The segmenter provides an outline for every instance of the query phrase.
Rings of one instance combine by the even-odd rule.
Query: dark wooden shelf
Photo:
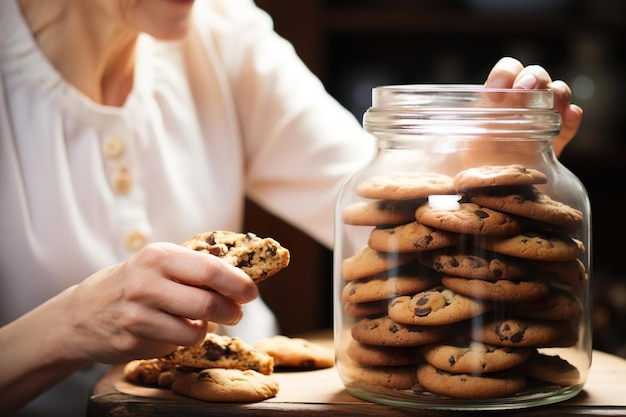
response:
[[[481,13],[462,11],[433,11],[374,8],[344,7],[329,7],[323,18],[324,29],[329,33],[358,34],[368,33],[403,34],[420,32],[454,34],[513,35],[518,34],[535,35],[560,35],[573,32],[601,32],[608,35],[624,35],[626,27],[626,20],[621,17],[613,20],[584,16],[566,16],[542,15]]]

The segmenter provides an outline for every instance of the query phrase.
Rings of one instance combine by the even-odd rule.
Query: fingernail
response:
[[[237,314],[237,316],[232,319],[230,323],[226,323],[229,325],[235,325],[239,323],[243,316],[243,311],[240,307],[240,309]]]
[[[513,87],[516,88],[531,89],[535,88],[537,84],[537,80],[535,76],[531,74],[526,74],[520,78],[514,85]]]
[[[486,87],[491,88],[497,88],[495,89],[502,88],[506,88],[508,87],[507,82],[507,80],[502,78],[495,78],[491,79],[488,79],[486,83],[485,84]]]

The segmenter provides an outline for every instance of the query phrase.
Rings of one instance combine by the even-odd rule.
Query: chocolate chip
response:
[[[209,246],[207,249],[208,253],[215,256],[221,256],[222,254],[222,252],[219,247],[215,246]]]
[[[313,368],[315,365],[315,360],[313,359],[305,359],[301,361],[300,360],[299,366],[303,368]]]
[[[524,330],[521,329],[509,336],[507,333],[511,333],[512,329],[509,323],[505,323],[496,328],[496,333],[501,341],[508,340],[513,343],[518,343],[522,341],[524,336]]]
[[[426,304],[430,301],[428,297],[420,297],[417,302],[416,304],[419,306],[425,305]]]
[[[432,310],[431,308],[419,309],[421,308],[416,308],[414,311],[414,315],[418,317],[424,317],[429,315]]]
[[[474,210],[474,214],[481,219],[489,218],[489,214],[483,210],[479,209],[478,210]]]
[[[198,375],[198,380],[211,380],[212,378],[211,374],[207,372],[200,372]]]
[[[428,248],[434,239],[431,234],[422,237],[422,238],[415,240],[412,241],[412,245],[417,249],[422,248]]]
[[[518,343],[522,341],[524,333],[520,331],[512,335],[510,339],[512,343]]]
[[[251,267],[249,266],[253,265],[253,253],[249,253],[246,257],[242,256],[237,264],[237,265],[239,268],[246,267]]]
[[[414,315],[418,317],[424,317],[429,315],[432,310],[432,308],[419,308],[419,307],[414,309]],[[418,299],[416,303],[417,306],[422,306],[426,305],[430,302],[430,298],[426,296],[423,296]]]
[[[216,344],[209,340],[208,340],[203,343],[203,346],[206,352],[205,357],[210,360],[217,360],[224,356],[226,352],[225,348],[221,346]]]
[[[266,253],[270,255],[270,257],[276,254],[277,252],[277,248],[271,245],[267,245],[265,251]]]

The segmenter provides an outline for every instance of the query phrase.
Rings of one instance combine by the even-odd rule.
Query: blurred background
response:
[[[626,137],[618,129],[626,95],[625,68],[623,62],[626,25],[626,1],[616,0],[256,0],[257,4],[273,17],[277,32],[291,41],[301,58],[320,78],[330,93],[360,120],[371,103],[371,88],[378,85],[408,83],[482,83],[495,62],[503,56],[514,56],[526,64],[541,64],[554,78],[566,81],[574,91],[572,101],[584,109],[583,124],[576,139],[563,153],[561,161],[586,185],[592,204],[593,296],[594,348],[626,357],[626,249],[626,212],[621,204],[626,176]],[[277,314],[284,333],[289,334],[332,327],[332,253],[249,202],[246,230],[271,234],[292,250],[292,265],[277,278],[261,283],[261,294]]]

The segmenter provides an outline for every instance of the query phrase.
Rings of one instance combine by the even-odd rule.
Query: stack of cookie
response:
[[[548,354],[545,348],[559,348],[561,353],[575,350],[585,329],[583,321],[588,285],[587,271],[582,261],[585,248],[579,237],[585,233],[582,212],[553,198],[539,189],[549,181],[543,172],[518,164],[502,166],[486,166],[467,169],[455,175],[406,173],[368,179],[357,185],[356,192],[364,200],[343,208],[344,233],[367,236],[361,249],[341,261],[343,321],[350,328],[349,335],[341,339],[338,360],[340,372],[347,385],[410,391],[414,395],[424,394],[466,399],[491,399],[581,384],[581,371],[561,356]]]
[[[154,386],[171,390],[181,395],[205,401],[224,402],[246,402],[261,401],[275,396],[279,389],[279,384],[272,376],[274,365],[273,357],[245,343],[239,338],[208,333],[204,341],[198,346],[181,346],[166,356],[159,358],[134,360],[124,366],[124,375],[128,381],[141,385]]]

